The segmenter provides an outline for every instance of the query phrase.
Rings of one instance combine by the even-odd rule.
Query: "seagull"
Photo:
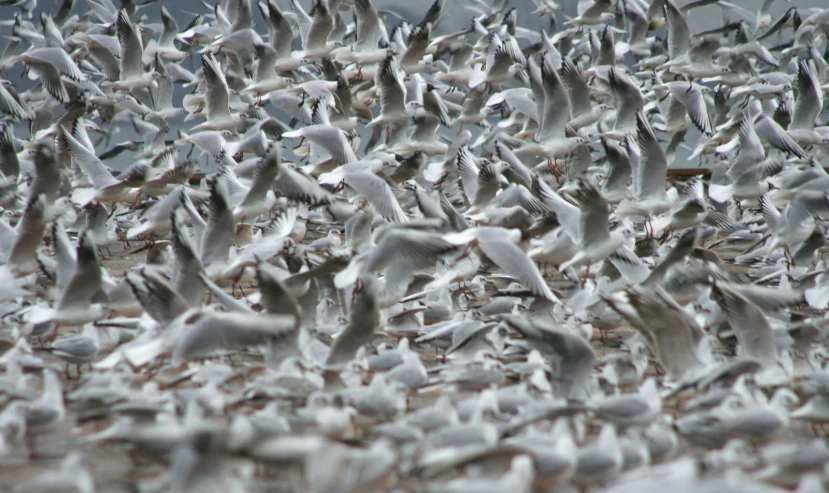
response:
[[[539,129],[535,137],[536,143],[525,145],[521,150],[545,157],[554,160],[565,156],[586,142],[582,137],[566,137],[565,129],[568,119],[570,104],[566,90],[560,78],[549,57],[544,57],[539,75],[537,66],[530,62],[530,79],[540,86],[536,91],[540,91],[543,95],[543,103],[538,101],[540,118]]]
[[[621,246],[625,239],[631,235],[631,231],[624,229],[610,232],[608,228],[609,208],[607,203],[595,185],[584,179],[579,179],[571,196],[580,210],[579,227],[578,252],[570,259],[559,266],[562,271],[574,266],[585,265],[587,268],[585,276],[586,281],[591,265],[602,260],[614,252]]]
[[[130,92],[140,89],[146,89],[153,81],[158,72],[145,73],[143,68],[144,48],[140,35],[132,24],[126,10],[120,10],[117,18],[116,27],[120,49],[120,80],[103,83],[103,87],[110,87],[116,90]]]
[[[797,92],[798,96],[795,101],[795,109],[791,123],[786,131],[799,145],[821,145],[829,143],[826,137],[815,131],[815,121],[823,105],[823,99],[814,67],[811,63],[801,59],[798,63],[798,73],[796,81]]]

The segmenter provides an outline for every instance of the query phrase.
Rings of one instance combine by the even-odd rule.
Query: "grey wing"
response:
[[[291,199],[300,201],[312,206],[331,204],[335,200],[329,191],[321,187],[314,179],[295,169],[291,166],[283,166],[273,183],[273,188],[276,193]]]
[[[341,130],[337,128],[324,125],[313,125],[303,129],[304,136],[313,143],[322,147],[340,164],[345,164],[353,162],[357,160],[356,156],[347,139]]]
[[[524,286],[536,295],[551,301],[560,301],[551,290],[543,278],[536,265],[526,254],[510,241],[508,233],[500,228],[488,228],[479,232],[479,239],[478,246],[487,257],[507,274],[515,278]]]
[[[655,196],[659,196],[665,192],[667,172],[667,159],[661,146],[649,124],[643,115],[637,114],[637,123],[640,151],[642,157],[637,171],[636,182],[636,195],[638,199]]]
[[[541,339],[558,359],[558,372],[556,376],[559,382],[561,392],[566,396],[579,396],[588,382],[590,373],[595,362],[596,356],[588,341],[577,335],[536,322],[535,325]]]
[[[462,101],[462,114],[471,116],[474,115],[478,115],[485,103],[485,92],[480,86],[470,90],[464,97]]]
[[[687,53],[690,47],[690,30],[687,21],[673,0],[663,0],[663,12],[665,16],[668,32],[668,45],[670,58],[674,59]]]
[[[565,137],[565,127],[569,119],[570,111],[570,101],[564,86],[549,58],[545,57],[542,64],[541,77],[545,99],[543,117],[536,140],[542,142],[550,138],[560,139]]]
[[[345,328],[337,337],[332,344],[327,358],[325,363],[325,367],[332,370],[337,370],[341,369],[354,358],[360,348],[371,341],[374,335],[374,328],[358,324],[350,323]]]
[[[71,336],[56,339],[51,346],[52,349],[71,356],[79,358],[86,358],[94,356],[98,352],[98,347],[93,340],[88,337],[80,336]]]
[[[174,108],[172,100],[174,88],[172,79],[167,76],[163,76],[156,79],[156,86],[155,95],[153,99],[153,106],[156,111],[159,111]]]
[[[545,204],[531,194],[527,188],[522,185],[511,184],[508,188],[504,190],[493,199],[492,203],[505,207],[520,206],[535,216],[548,214],[550,211]]]
[[[393,192],[387,183],[369,170],[361,170],[356,172],[346,173],[345,182],[348,186],[364,197],[377,211],[381,216],[390,221],[402,223],[408,222],[408,218],[396,198]]]
[[[0,84],[0,111],[9,115],[16,120],[33,120],[35,116],[34,113],[25,102],[20,100],[14,88],[10,85]]]
[[[314,5],[310,13],[312,18],[312,22],[308,30],[304,48],[306,51],[320,49],[326,46],[328,38],[334,27],[334,19],[325,1],[326,0],[317,0]]]
[[[445,4],[445,0],[435,0],[425,14],[418,25],[420,26],[424,26],[427,24],[436,24],[441,18],[441,14]]]
[[[249,315],[234,313],[213,313],[203,314],[191,325],[185,328],[175,343],[174,360],[182,361],[206,355],[219,350],[232,351],[272,343],[283,339],[287,343],[297,344],[291,337],[296,334],[296,317],[253,314]]]
[[[36,73],[44,89],[60,103],[67,103],[69,100],[69,95],[61,78],[61,74],[54,65],[44,62],[29,62],[30,68]]]
[[[413,28],[406,41],[406,49],[401,58],[401,62],[408,64],[417,63],[425,53],[429,45],[432,28],[431,24],[427,24],[422,26],[417,26]]]
[[[16,142],[13,131],[13,125],[3,125],[0,129],[0,171],[6,177],[10,177],[15,178],[13,185],[15,190],[17,189],[16,179],[20,172],[20,163],[17,155]]]
[[[266,262],[259,262],[257,265],[256,278],[260,289],[261,297],[260,301],[264,308],[269,313],[279,315],[290,315],[299,318],[300,314],[299,306],[296,299],[289,293],[284,284],[275,273],[271,271],[275,268]]]
[[[462,145],[458,151],[456,162],[460,181],[459,183],[469,203],[474,203],[478,193],[478,186],[479,170],[474,158],[471,154],[467,145]]]
[[[437,117],[442,124],[446,125],[449,119],[447,107],[437,90],[432,88],[432,89],[426,91],[423,96],[423,101],[424,107],[428,112]]]
[[[381,111],[383,114],[404,113],[406,109],[405,106],[406,90],[399,76],[399,68],[396,59],[392,56],[388,56],[384,61],[380,62],[380,67],[377,73],[376,82],[380,96]]]
[[[760,309],[741,295],[722,284],[715,282],[711,286],[711,293],[713,298],[727,316],[730,325],[736,336],[745,356],[758,359],[765,362],[776,361],[777,357],[777,350],[774,335],[767,319]]]
[[[493,163],[488,163],[480,168],[477,183],[477,192],[472,203],[477,206],[484,205],[494,198],[496,194],[501,190],[501,186],[498,174]]]
[[[700,369],[702,365],[697,353],[697,343],[687,320],[678,313],[678,308],[674,305],[669,303],[667,296],[638,290],[629,292],[631,304],[647,329],[655,352],[661,363],[674,378],[678,379]]]
[[[42,48],[28,51],[25,55],[40,61],[43,65],[47,65],[54,68],[60,74],[74,81],[78,82],[87,81],[86,77],[67,52],[60,48]]]
[[[794,154],[799,157],[806,159],[807,157],[805,152],[786,132],[778,123],[762,114],[760,114],[755,122],[755,130],[761,139],[770,145],[782,151]]]
[[[413,118],[415,125],[410,135],[410,140],[415,142],[424,141],[429,141],[433,139],[438,128],[441,123],[441,119],[435,115],[429,114],[417,115]]]
[[[635,122],[636,118],[644,104],[644,99],[640,91],[625,74],[620,72],[615,68],[611,68],[609,75],[610,84],[615,96],[617,113],[614,129],[627,129],[629,125]]]
[[[726,215],[718,211],[712,211],[707,214],[703,220],[703,223],[714,227],[723,232],[729,234],[744,229],[743,225],[732,220]]]
[[[814,128],[815,120],[822,109],[822,96],[820,86],[813,68],[807,60],[801,59],[798,64],[798,75],[796,83],[797,89],[797,96],[792,121],[789,127],[791,129],[810,129]]]
[[[310,105],[303,103],[303,99],[293,94],[279,90],[273,92],[268,95],[268,100],[272,105],[288,114],[289,116],[306,125],[311,125],[311,116]]]
[[[775,232],[781,229],[785,224],[783,219],[780,213],[767,196],[763,195],[760,199],[759,202],[761,213],[767,225],[768,230],[771,232]]]
[[[644,12],[643,13],[639,6],[632,2],[625,2],[624,7],[625,17],[627,21],[629,34],[628,39],[628,44],[636,44],[645,42],[649,28],[648,22]]]
[[[281,212],[262,229],[263,236],[268,237],[285,237],[289,236],[296,226],[298,209],[295,207],[289,207]]]
[[[241,205],[245,205],[265,200],[266,193],[270,190],[273,183],[280,170],[280,154],[279,149],[282,148],[278,145],[274,145],[269,151],[266,157],[262,158],[255,172],[251,187],[243,200]]]
[[[17,226],[17,237],[9,253],[8,264],[14,267],[19,267],[33,258],[35,252],[43,237],[46,226],[45,217],[44,219],[46,194],[40,194],[30,198],[24,211],[23,216]]]
[[[592,112],[592,101],[591,101],[589,88],[580,69],[572,61],[569,57],[564,57],[562,61],[561,78],[569,90],[569,99],[572,106],[572,114],[576,116]]]
[[[137,78],[143,75],[142,56],[143,58],[143,46],[141,40],[130,21],[126,10],[120,10],[116,24],[117,31],[120,48],[120,76],[122,80],[127,80]]]
[[[465,230],[469,227],[467,222],[445,195],[439,192],[439,200],[441,209],[448,219],[449,223],[454,230],[459,232]]]
[[[165,279],[156,272],[142,268],[140,270],[131,272],[127,275],[126,280],[136,298],[142,306],[147,314],[160,323],[168,323],[188,310],[188,303]]]
[[[60,290],[64,290],[74,273],[76,261],[76,252],[72,245],[66,232],[60,222],[56,221],[52,223],[52,239],[55,252],[56,267],[55,272],[55,284]]]
[[[290,23],[284,15],[274,0],[268,0],[267,5],[268,16],[266,16],[270,23],[269,27],[271,38],[271,44],[281,58],[289,57],[291,50],[291,46],[293,42],[294,32]],[[265,9],[261,1],[259,5],[264,17]]]
[[[580,237],[581,224],[580,217],[581,213],[579,208],[564,199],[556,192],[551,189],[543,180],[538,179],[534,182],[539,191],[539,196],[544,203],[556,214],[559,221],[565,229],[567,233],[574,242]]]
[[[190,307],[197,307],[201,305],[205,289],[198,276],[203,270],[201,262],[193,248],[189,234],[174,212],[172,216],[172,243],[175,260],[172,282],[175,289]]]
[[[206,267],[214,263],[227,261],[230,248],[235,238],[235,221],[228,201],[227,194],[221,178],[217,177],[212,179],[210,186],[210,206],[207,223],[201,242],[200,253],[202,261]]]
[[[730,177],[734,178],[743,172],[749,167],[761,161],[765,158],[765,152],[763,145],[748,116],[744,114],[738,130],[740,149],[737,158],[727,172]]]
[[[487,72],[494,74],[505,74],[514,63],[513,59],[505,45],[500,40],[497,36],[493,36],[490,50],[491,55],[487,60],[493,62],[487,66]]]
[[[161,11],[161,15],[163,30],[158,42],[159,46],[173,46],[175,39],[179,32],[179,27],[176,21],[170,14],[166,7],[162,5]]]
[[[713,128],[709,117],[707,105],[701,92],[698,88],[694,87],[689,91],[684,92],[680,90],[677,94],[681,99],[681,101],[687,110],[689,116],[696,127],[704,134],[709,135],[713,134]]]
[[[200,280],[221,307],[229,313],[244,314],[251,314],[255,312],[242,301],[237,300],[208,278],[202,271],[199,275]]]
[[[387,267],[393,264],[405,264],[405,270],[410,272],[434,266],[440,256],[456,250],[456,246],[444,241],[439,235],[430,233],[395,229],[385,233],[366,261],[365,268],[370,271],[376,271]]]
[[[795,290],[781,292],[781,288],[774,286],[768,286],[757,284],[748,284],[730,283],[726,284],[721,282],[721,286],[725,284],[727,288],[741,295],[762,310],[767,312],[771,312],[776,310],[804,302],[804,298],[802,293]]]
[[[356,36],[355,48],[362,49],[375,49],[379,41],[387,37],[379,16],[371,0],[355,0]]]
[[[611,191],[615,193],[623,194],[630,182],[631,176],[631,166],[629,156],[617,143],[602,138],[602,142],[607,160],[609,171],[603,188],[606,192]]]
[[[85,308],[102,289],[102,276],[100,262],[97,255],[96,248],[89,233],[85,230],[79,237],[78,241],[75,268],[73,275],[61,296],[58,306],[58,310],[77,307]]]
[[[609,240],[609,235],[608,226],[610,213],[608,204],[597,188],[587,180],[579,179],[578,183],[578,187],[573,197],[581,212],[579,221],[580,225],[579,229],[581,233],[580,240],[580,245],[585,248],[591,245],[597,245]]]
[[[206,85],[206,102],[208,118],[210,119],[218,117],[229,116],[229,89],[224,75],[219,64],[211,53],[202,54],[202,64]]]

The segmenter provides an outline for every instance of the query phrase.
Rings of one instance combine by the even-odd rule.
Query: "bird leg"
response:
[[[55,324],[52,335],[46,338],[45,341],[49,343],[53,342],[57,336],[59,332],[59,330],[60,324]]]
[[[586,270],[583,280],[582,278],[581,287],[584,288],[585,288],[589,275],[590,271],[590,265],[588,264],[586,268]]]
[[[35,458],[38,456],[36,448],[36,435],[27,432],[26,437],[27,447],[28,451],[28,455],[30,459]]]

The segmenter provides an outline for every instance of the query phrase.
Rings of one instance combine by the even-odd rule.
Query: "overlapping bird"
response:
[[[192,12],[169,1],[1,1],[5,49],[0,56],[0,302],[0,491],[73,491],[543,492],[550,491],[825,491],[829,446],[821,436],[829,419],[829,278],[826,239],[829,199],[824,93],[829,90],[829,9],[779,6],[767,0],[758,12],[721,0],[677,4],[677,0],[581,0],[575,13],[549,0],[535,0],[535,11],[503,0],[435,0],[432,5],[357,0],[222,0]],[[718,29],[695,33],[695,17],[715,13],[725,20]],[[532,14],[547,27],[535,32],[518,24]],[[447,17],[469,19],[454,32]]]

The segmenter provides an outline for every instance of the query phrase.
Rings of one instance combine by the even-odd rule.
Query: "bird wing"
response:
[[[796,82],[797,92],[793,117],[788,129],[806,129],[810,130],[814,128],[815,120],[822,109],[823,102],[821,89],[812,65],[807,60],[801,59],[798,64],[798,74]]]
[[[143,45],[138,33],[130,21],[129,16],[125,10],[120,10],[117,19],[116,26],[120,49],[120,74],[121,80],[129,80],[141,77],[144,73],[142,64],[143,52]]]
[[[724,312],[743,352],[744,356],[768,362],[777,361],[777,350],[774,335],[767,319],[760,309],[740,294],[721,283],[714,281],[711,285],[711,296]]]
[[[183,361],[207,355],[213,352],[225,350],[231,351],[250,347],[276,343],[296,345],[296,340],[293,336],[297,335],[296,318],[292,316],[232,313],[202,313],[190,320],[176,341],[173,353],[174,360]]]
[[[206,53],[202,55],[202,64],[206,85],[206,103],[208,119],[226,117],[230,115],[229,106],[229,91],[226,79],[219,63],[211,53]]]
[[[515,278],[524,286],[536,295],[551,301],[560,301],[556,295],[552,292],[533,261],[509,239],[509,232],[502,228],[481,228],[478,232],[478,247],[489,259],[507,274]]]
[[[637,117],[637,128],[641,158],[636,177],[636,198],[640,200],[648,197],[661,196],[665,193],[668,163],[665,154],[650,125],[645,117],[639,113]]]
[[[406,109],[405,105],[406,89],[400,77],[400,72],[399,65],[393,55],[387,57],[381,62],[375,79],[380,97],[381,114],[398,114],[405,113]]]
[[[593,245],[597,245],[608,241],[610,236],[608,228],[610,211],[608,204],[594,184],[584,179],[578,179],[577,188],[572,196],[581,212],[579,219],[581,236],[579,242],[583,249]]]
[[[564,85],[559,77],[558,72],[553,66],[549,57],[545,57],[542,62],[541,75],[544,97],[544,109],[543,114],[538,116],[542,118],[536,138],[537,142],[543,142],[549,139],[565,139],[565,127],[570,117],[570,101]]]
[[[60,137],[65,147],[69,152],[74,162],[87,176],[97,190],[101,190],[118,182],[98,157],[70,133],[65,127],[61,127],[60,132]]]
[[[334,19],[327,5],[325,0],[316,0],[310,14],[312,22],[308,30],[304,45],[304,50],[309,51],[316,50],[324,48],[334,27]]]
[[[364,163],[356,162],[342,167],[346,184],[367,200],[381,216],[390,221],[403,223],[408,222],[408,218],[387,182],[366,168]]]

